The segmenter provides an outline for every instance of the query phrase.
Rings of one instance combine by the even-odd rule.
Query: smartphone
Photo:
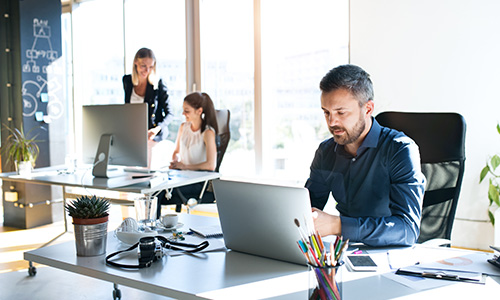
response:
[[[355,255],[347,255],[347,263],[350,268],[354,271],[375,271],[377,270],[377,266],[376,264],[368,254],[359,254]]]

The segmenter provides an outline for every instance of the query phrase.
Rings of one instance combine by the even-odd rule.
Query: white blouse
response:
[[[191,126],[191,122],[184,122],[182,134],[180,138],[179,144],[180,148],[180,160],[185,164],[190,165],[203,163],[207,160],[206,153],[206,146],[204,142],[204,135],[208,130],[212,130],[215,134],[215,129],[208,125],[202,135],[201,129],[196,131],[192,131]]]
[[[137,103],[144,103],[144,97],[139,96],[135,91],[136,90],[132,89],[132,93],[130,99],[130,103],[134,104]]]

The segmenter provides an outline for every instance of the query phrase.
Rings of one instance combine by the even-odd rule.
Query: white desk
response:
[[[231,251],[215,252],[193,255],[184,255],[172,257],[165,257],[162,261],[154,263],[152,267],[140,270],[125,270],[106,266],[104,262],[105,256],[91,257],[77,257],[74,242],[68,242],[31,251],[24,253],[25,259],[67,271],[154,293],[179,299],[307,299],[308,280],[306,267]],[[400,284],[384,276],[388,266],[382,266],[377,273],[350,272],[343,270],[343,299],[445,299],[449,298],[462,299],[494,298],[500,294],[500,278],[488,277],[485,285],[467,283],[447,282],[445,286],[428,290],[418,291]],[[190,226],[198,224],[208,225],[217,223],[218,219],[214,218],[182,214],[180,221],[186,225],[180,230],[185,230]],[[119,243],[112,235],[108,235],[107,255],[119,249]],[[369,251],[374,254],[379,253],[386,254],[384,249]]]
[[[0,173],[0,179],[17,182],[52,185],[59,185],[65,187],[84,187],[98,189],[119,191],[146,194],[150,194],[160,190],[177,187],[219,178],[220,176],[218,172],[198,171],[170,170],[167,173],[161,173],[164,178],[164,182],[151,188],[148,186],[149,178],[132,179],[125,177],[120,177],[108,179],[104,178],[95,178],[92,174],[90,167],[86,168],[79,168],[75,173],[67,174],[58,171],[66,169],[63,166],[48,167],[35,169],[32,174],[25,176],[18,175],[13,172],[5,173]],[[147,174],[134,173],[134,175],[143,176]]]
[[[163,182],[153,187],[149,187],[149,178],[132,179],[124,177],[120,177],[108,179],[104,178],[96,178],[92,175],[91,166],[79,167],[74,173],[67,174],[61,171],[65,170],[65,166],[57,166],[35,169],[30,175],[26,176],[17,175],[15,172],[4,173],[0,173],[0,179],[8,181],[26,183],[49,185],[57,185],[62,187],[63,204],[63,210],[67,199],[67,187],[80,187],[103,190],[110,190],[128,193],[151,194],[162,190],[215,179],[219,178],[220,174],[216,172],[200,171],[168,170],[168,174],[162,172]],[[62,234],[68,231],[68,224],[65,212],[64,214],[65,230]],[[60,236],[58,236],[44,244],[47,245]],[[147,174],[135,173],[135,175],[143,176]]]
[[[105,255],[96,257],[77,257],[74,242],[71,241],[38,249],[24,253],[24,259],[43,264],[60,269],[127,286],[178,299],[256,299],[259,294],[280,296],[284,299],[291,299],[285,294],[296,289],[303,289],[302,299],[306,298],[307,279],[306,275],[307,267],[236,252],[229,252],[221,251],[168,257],[164,257],[162,261],[157,261],[149,268],[138,270],[125,270],[104,265]],[[186,230],[191,226],[198,224],[207,225],[218,224],[218,218],[181,214],[179,220],[185,224],[180,230]],[[120,243],[112,234],[108,234],[107,254],[117,251]],[[137,263],[136,253],[134,258],[129,261],[125,260],[119,261],[123,263]],[[302,286],[290,286],[291,281],[301,282]],[[112,291],[110,284],[110,296]]]

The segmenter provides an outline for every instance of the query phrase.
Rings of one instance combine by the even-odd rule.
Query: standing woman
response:
[[[195,92],[186,96],[183,103],[183,111],[186,121],[181,124],[177,136],[175,148],[170,165],[170,169],[191,170],[197,170],[214,171],[216,167],[217,157],[216,137],[218,132],[218,128],[215,109],[212,101],[208,94],[204,93]],[[170,199],[165,198],[164,193],[159,194],[159,198],[161,204],[177,204],[176,210],[180,211],[182,203],[186,203],[189,198],[198,198],[203,187],[203,183],[198,183],[174,189]],[[213,202],[214,198],[212,193],[205,193],[201,202]]]
[[[132,75],[123,75],[123,84],[125,95],[125,103],[148,103],[148,150],[151,155],[151,149],[156,143],[166,139],[168,135],[168,124],[171,113],[169,107],[167,88],[163,83],[161,79],[156,80],[156,59],[153,51],[147,48],[140,48],[137,52],[134,58]],[[148,154],[149,160],[152,158]]]

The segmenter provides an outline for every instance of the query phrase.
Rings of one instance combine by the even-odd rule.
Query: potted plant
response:
[[[36,135],[34,137],[30,138],[27,137],[31,132],[34,128],[29,131],[28,134],[24,134],[23,128],[20,129],[16,128],[12,129],[6,126],[6,127],[11,134],[7,137],[6,144],[5,152],[7,156],[7,163],[11,161],[15,163],[16,171],[18,174],[23,175],[30,174],[32,170],[35,165],[35,162],[39,154],[39,148],[37,144]]]
[[[480,174],[480,184],[489,174],[489,185],[488,194],[489,202],[488,215],[490,220],[493,225],[495,225],[495,218],[494,213],[492,210],[492,206],[496,205],[497,210],[500,206],[500,183],[499,181],[500,175],[497,170],[500,165],[500,156],[495,154],[486,162],[486,166],[482,170]],[[497,124],[497,131],[500,135],[500,124]]]
[[[105,198],[94,196],[88,196],[84,195],[79,197],[64,206],[68,213],[73,219],[75,235],[76,252],[78,256],[95,256],[104,254],[106,250],[107,227],[108,223],[110,202]]]

